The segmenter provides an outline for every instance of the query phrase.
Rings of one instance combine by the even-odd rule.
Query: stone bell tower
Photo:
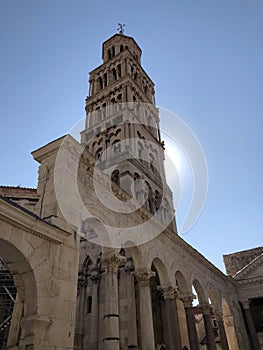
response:
[[[121,30],[103,43],[102,48],[102,64],[90,72],[89,83],[89,93],[86,99],[86,125],[81,134],[81,143],[87,147],[89,152],[100,162],[100,167],[111,169],[110,175],[112,181],[118,184],[123,189],[137,199],[145,203],[145,207],[153,214],[157,211],[163,198],[164,208],[164,214],[169,211],[174,216],[172,194],[166,182],[164,168],[164,145],[161,139],[159,124],[159,112],[155,105],[155,97],[154,84],[141,65],[141,57],[142,51],[133,38],[125,35],[121,25]],[[175,223],[172,229],[176,230]]]

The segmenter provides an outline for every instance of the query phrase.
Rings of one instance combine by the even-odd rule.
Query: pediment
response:
[[[254,279],[263,278],[263,253],[262,253],[254,259],[247,265],[239,271],[233,276],[234,279],[239,280],[250,279]]]

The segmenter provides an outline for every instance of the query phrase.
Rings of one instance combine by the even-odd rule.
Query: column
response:
[[[215,315],[217,320],[219,333],[220,337],[222,350],[229,350],[229,347],[226,334],[224,325],[222,312],[218,310],[215,310]]]
[[[129,261],[126,265],[125,269],[127,273],[127,288],[128,298],[127,296],[128,302],[128,349],[132,349],[137,350],[138,348],[137,324],[136,319],[136,306],[135,295],[134,280],[134,276],[131,272],[134,270],[133,265],[131,261]]]
[[[167,328],[167,335],[168,339],[165,339],[165,342],[168,347],[169,350],[182,350],[181,339],[179,324],[179,320],[177,306],[176,301],[177,289],[171,286],[163,288],[161,286],[160,289],[162,292],[164,299],[165,305],[165,309]]]
[[[84,346],[86,346],[89,350],[93,350],[97,349],[98,343],[98,327],[99,313],[98,309],[99,305],[98,294],[99,284],[100,278],[98,269],[91,270],[91,274],[90,278],[92,282],[91,290],[92,302],[91,315],[91,319],[92,321],[87,323],[84,328],[89,328],[90,338],[89,336],[90,342],[85,342]]]
[[[139,295],[140,315],[141,337],[142,346],[142,350],[155,350],[155,345],[153,323],[152,310],[151,295],[150,284],[150,280],[155,274],[153,271],[145,269],[139,269],[134,273],[139,284]]]
[[[208,350],[216,350],[216,345],[215,338],[214,334],[213,327],[210,315],[210,305],[205,303],[200,305],[202,310],[204,323],[206,333],[207,343]]]
[[[102,256],[101,260],[103,265],[105,269],[105,313],[103,317],[104,327],[103,350],[119,350],[119,311],[118,288],[118,271],[120,263],[125,261],[125,258],[116,252]]]
[[[252,348],[252,350],[260,350],[260,347],[258,339],[256,332],[254,323],[251,312],[250,307],[250,300],[246,300],[242,302],[243,311],[246,325],[247,327],[248,333],[250,340]]]
[[[188,335],[189,340],[190,350],[198,350],[200,349],[199,344],[199,342],[196,329],[196,324],[193,312],[192,305],[193,296],[184,296],[186,297],[182,297],[183,303],[184,301],[184,306],[185,310],[187,323]]]

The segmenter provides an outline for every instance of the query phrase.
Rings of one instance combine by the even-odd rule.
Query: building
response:
[[[133,38],[125,35],[121,30],[102,44],[103,63],[90,73],[90,86],[86,104],[86,124],[79,143],[68,134],[31,153],[39,165],[38,189],[1,187],[0,249],[2,278],[8,279],[8,284],[2,282],[0,300],[2,309],[0,329],[2,346],[14,350],[57,350],[66,349],[85,350],[163,349],[256,350],[262,349],[262,301],[263,295],[262,248],[249,252],[241,263],[243,252],[224,257],[229,277],[219,270],[178,235],[174,215],[172,194],[165,180],[164,163],[164,146],[160,136],[158,109],[155,105],[154,84],[141,65],[141,50]],[[193,306],[194,297],[193,290],[197,293],[197,301]]]

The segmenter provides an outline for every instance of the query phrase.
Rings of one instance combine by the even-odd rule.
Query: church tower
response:
[[[89,83],[89,93],[86,99],[86,125],[81,134],[81,142],[96,159],[102,169],[107,169],[112,181],[116,183],[123,189],[141,203],[154,215],[163,202],[163,216],[170,215],[174,216],[172,194],[166,182],[164,168],[164,144],[161,140],[159,121],[159,113],[155,103],[155,97],[154,84],[141,65],[141,49],[132,37],[124,35],[121,25],[121,30],[103,43],[102,48],[102,55],[103,63],[98,67],[90,72]],[[174,220],[171,225],[173,230],[176,231],[176,226]]]

